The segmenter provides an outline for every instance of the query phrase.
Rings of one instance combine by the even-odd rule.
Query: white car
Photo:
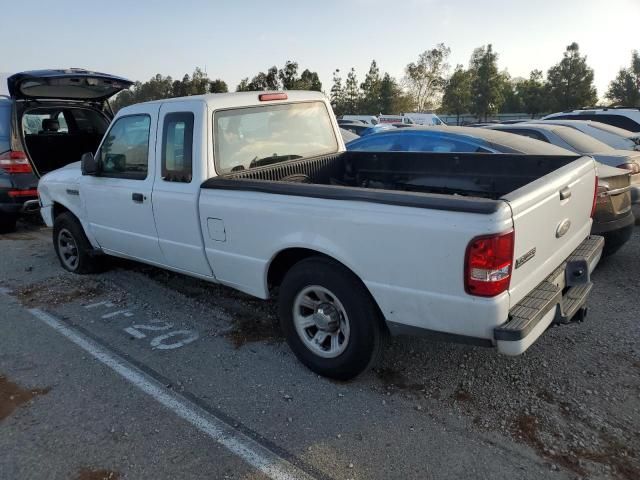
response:
[[[374,125],[378,124],[378,117],[371,115],[342,115],[339,120],[344,120],[359,121],[365,123],[369,125]]]
[[[553,119],[560,120],[589,120],[604,123],[636,133],[640,133],[640,108],[617,107],[605,108],[591,108],[572,110],[551,114],[544,117],[543,120]]]
[[[584,120],[560,120],[550,119],[548,120],[533,121],[528,123],[540,123],[560,125],[573,128],[600,141],[617,150],[636,150],[640,151],[640,135],[624,129],[596,121]]]
[[[583,319],[591,285],[590,274],[602,255],[603,238],[589,236],[596,196],[596,166],[592,158],[579,156],[543,157],[446,153],[346,152],[328,100],[321,93],[288,91],[217,94],[162,100],[129,106],[118,111],[95,156],[88,152],[80,162],[45,175],[40,182],[41,213],[47,225],[53,227],[53,243],[62,267],[78,274],[94,270],[98,254],[125,257],[231,287],[265,300],[277,293],[280,322],[290,347],[304,364],[317,373],[341,379],[353,378],[374,361],[383,333],[428,333],[492,347],[509,356],[523,353],[551,324]]]

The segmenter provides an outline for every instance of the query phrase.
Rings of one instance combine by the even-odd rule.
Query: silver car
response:
[[[508,125],[491,125],[484,128],[507,132],[529,137],[573,151],[580,154],[592,156],[597,162],[607,165],[628,170],[631,175],[631,199],[635,217],[640,219],[640,151],[618,150],[574,128],[550,123],[544,122],[531,122]]]

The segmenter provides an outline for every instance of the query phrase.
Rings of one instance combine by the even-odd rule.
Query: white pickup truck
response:
[[[53,230],[53,244],[62,266],[73,273],[92,272],[101,255],[125,257],[231,287],[266,300],[277,294],[281,326],[291,348],[302,362],[317,373],[341,379],[351,378],[370,366],[385,334],[429,333],[455,340],[494,347],[511,356],[524,352],[550,325],[584,318],[591,272],[601,257],[603,239],[589,236],[597,181],[594,160],[578,156],[555,157],[473,153],[346,152],[328,100],[320,93],[287,91],[205,95],[150,102],[124,108],[116,115],[95,156],[88,152],[81,161],[45,175],[39,185],[42,217]]]

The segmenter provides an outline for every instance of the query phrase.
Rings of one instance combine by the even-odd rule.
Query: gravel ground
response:
[[[503,357],[488,349],[442,343],[420,338],[392,338],[381,362],[373,371],[348,384],[333,384],[338,396],[362,392],[368,411],[388,412],[390,419],[397,417],[397,426],[409,419],[408,432],[420,429],[417,420],[459,431],[471,439],[516,452],[521,460],[530,452],[542,468],[532,472],[531,478],[555,475],[559,478],[614,478],[628,480],[640,479],[640,344],[640,304],[635,296],[640,284],[640,229],[635,230],[632,240],[615,255],[601,262],[594,275],[595,286],[589,301],[589,316],[584,323],[552,328],[521,357]],[[222,354],[241,359],[256,353],[275,362],[295,362],[279,334],[274,305],[225,288],[131,262],[111,259],[108,273],[82,278],[62,272],[51,253],[47,230],[25,225],[19,233],[4,236],[1,245],[17,255],[2,268],[0,284],[11,289],[24,305],[42,307],[73,318],[73,309],[66,304],[88,303],[107,292],[114,305],[135,305],[155,318],[166,319],[175,305],[185,314],[184,325],[197,325],[201,335],[221,341],[231,350]],[[351,461],[327,446],[306,455],[309,462],[336,461],[345,469],[333,471],[336,478],[350,478]],[[401,433],[389,430],[384,438],[365,440],[364,450],[401,442]],[[294,366],[295,374],[306,379],[308,390],[327,389],[330,383]],[[298,392],[279,389],[275,394],[288,403]],[[285,413],[284,424],[298,421],[296,409]],[[393,474],[380,475],[370,472],[352,478],[385,478]],[[159,309],[152,299],[164,296],[168,307]],[[332,433],[335,442],[343,435],[353,437],[354,432]],[[410,471],[403,478],[420,478]],[[253,381],[248,375],[239,381]],[[436,473],[433,478],[449,478]]]

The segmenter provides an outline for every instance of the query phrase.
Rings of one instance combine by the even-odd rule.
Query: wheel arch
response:
[[[344,268],[354,275],[361,283],[373,302],[379,314],[379,317],[385,329],[387,328],[385,318],[379,305],[376,299],[366,284],[358,273],[352,268],[338,259],[322,251],[305,247],[291,247],[281,250],[273,256],[267,267],[266,279],[269,295],[273,296],[275,290],[279,287],[288,271],[299,262],[308,258],[315,257],[323,258]]]

